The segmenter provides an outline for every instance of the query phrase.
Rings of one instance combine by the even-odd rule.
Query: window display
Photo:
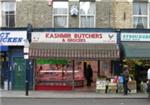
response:
[[[57,59],[58,60],[50,59],[38,59],[36,62],[36,73],[35,71],[36,79],[36,85],[53,86],[73,86],[73,82],[74,80],[74,85],[77,86],[83,86],[83,82],[84,78],[83,75],[83,71],[82,62],[79,61],[75,62],[75,70],[73,74],[73,61],[69,60]],[[74,75],[74,79],[73,77]]]
[[[97,61],[89,61],[75,60],[73,65],[73,60],[59,59],[47,59],[41,58],[36,60],[35,73],[35,88],[38,90],[40,90],[36,88],[42,87],[42,90],[45,90],[45,87],[49,90],[57,88],[69,87],[71,90],[74,85],[75,88],[84,87],[85,81],[84,72],[85,66],[84,68],[84,63],[89,64],[90,64],[93,70],[93,79],[92,77],[93,83],[95,83],[97,75],[98,69],[97,65]],[[73,66],[74,64],[74,68]]]
[[[70,62],[67,60],[61,60],[45,59],[38,59],[36,62],[36,84],[39,85],[53,85],[51,86],[56,85],[68,85],[66,84],[70,82],[67,81],[72,81],[73,77],[72,68],[73,68],[72,66],[72,62]]]

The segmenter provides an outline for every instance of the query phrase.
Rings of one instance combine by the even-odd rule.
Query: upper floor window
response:
[[[146,2],[142,2],[138,1],[140,2],[134,2],[133,5],[133,27],[136,28],[148,28],[149,27],[148,22],[149,21],[148,18],[148,3]]]
[[[58,1],[59,2],[55,1],[57,2],[53,2],[53,27],[56,28],[67,28],[68,26],[68,19],[69,15],[68,10],[69,6],[68,8],[68,2],[64,2]]]
[[[78,27],[83,28],[95,28],[95,23],[96,11],[96,7],[95,2],[80,2],[80,9],[79,20],[79,24],[80,26]]]
[[[15,27],[15,22],[16,8],[16,2],[2,2],[2,26],[5,27]]]

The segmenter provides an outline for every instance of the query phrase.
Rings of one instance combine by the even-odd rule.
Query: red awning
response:
[[[117,44],[65,44],[49,43],[31,43],[30,46],[29,54],[30,58],[69,58],[74,59],[72,58],[83,59],[119,59],[120,55],[119,50],[119,48]]]

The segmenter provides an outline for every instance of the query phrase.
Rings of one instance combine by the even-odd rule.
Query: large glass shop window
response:
[[[63,60],[47,59],[38,59],[36,62],[36,84],[39,85],[66,85],[66,83],[58,82],[61,81],[68,81],[66,80],[71,81],[73,78],[73,68],[72,61],[67,60]]]
[[[36,85],[42,85],[59,86],[72,86],[74,80],[74,86],[76,87],[80,87],[84,86],[84,79],[85,81],[84,72],[84,64],[86,61],[87,65],[90,64],[93,70],[93,80],[95,81],[97,77],[97,62],[95,61],[87,61],[75,60],[74,65],[74,74],[73,71],[73,62],[72,60],[54,59],[38,59],[36,60],[36,64],[35,75]]]
[[[83,84],[84,77],[83,72],[83,62],[79,61],[75,61],[75,65],[74,66],[75,70],[73,74],[73,62],[72,60],[54,59],[37,59],[36,62],[36,67],[35,71],[36,79],[36,85],[42,85],[59,86],[72,86],[72,82],[74,78],[75,82],[75,84],[73,85],[78,86],[82,86]],[[73,79],[73,75],[74,73],[74,77]]]

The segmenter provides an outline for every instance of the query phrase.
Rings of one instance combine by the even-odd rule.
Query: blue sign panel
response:
[[[8,51],[8,46],[1,46],[0,44],[0,51]]]

